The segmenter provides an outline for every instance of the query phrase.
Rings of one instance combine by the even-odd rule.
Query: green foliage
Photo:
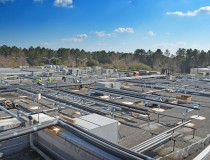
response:
[[[59,50],[54,50],[46,48],[36,47],[37,48],[31,47],[22,49],[15,46],[10,47],[5,45],[0,46],[0,67],[17,67],[21,65],[30,65],[32,66],[48,64],[56,64],[65,65],[71,67],[97,66],[98,65],[102,66],[105,68],[127,70],[131,70],[135,71],[142,70],[157,70],[159,71],[163,68],[168,68],[171,70],[182,73],[189,73],[191,67],[207,67],[210,63],[210,51],[206,52],[202,50],[193,49],[187,49],[181,48],[177,50],[176,55],[171,54],[169,50],[162,51],[161,49],[158,49],[154,52],[150,50],[146,51],[143,49],[137,49],[132,53],[123,53],[110,51],[108,52],[103,50],[94,52],[87,52],[83,50],[78,49],[62,48],[57,49]]]
[[[88,60],[86,65],[89,66],[98,66],[99,64],[97,60],[91,59],[89,60]]]
[[[146,70],[151,71],[152,69],[152,68],[146,65],[141,63],[142,64],[137,65],[133,65],[128,67],[128,70],[137,71],[142,70]]]

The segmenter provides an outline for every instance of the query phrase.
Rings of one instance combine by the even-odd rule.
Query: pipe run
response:
[[[63,102],[64,103],[51,99],[53,98],[49,98],[42,95],[42,98],[46,100],[57,104],[61,106],[65,106],[64,107],[79,111],[79,112],[83,112],[85,114],[89,114],[90,112],[85,111],[78,108],[74,107],[71,105],[69,105]],[[23,89],[21,89],[19,88],[18,90],[24,93],[31,95],[36,95],[36,94],[29,91],[27,91]]]
[[[0,105],[0,109],[11,116],[15,118],[18,118],[18,116],[12,112],[8,110],[4,107]]]
[[[33,140],[33,133],[30,133],[29,137],[30,135],[30,147],[34,150],[46,160],[53,160],[49,157],[37,147],[34,145]]]
[[[137,160],[154,160],[154,159],[148,156],[134,152],[128,149],[113,143],[108,141],[93,134],[79,127],[74,124],[70,123],[69,122],[65,120],[60,118],[58,121],[59,125],[60,126],[64,128],[70,132],[76,135],[86,141],[113,155],[114,155],[122,159]]]
[[[31,133],[36,132],[40,130],[44,129],[57,124],[58,123],[57,120],[58,119],[52,121],[48,121],[34,125],[28,126],[26,127],[13,130],[1,133],[0,136],[0,142],[3,141],[13,138],[17,137]]]

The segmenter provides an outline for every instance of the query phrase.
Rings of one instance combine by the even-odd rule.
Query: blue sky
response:
[[[210,0],[0,0],[0,45],[5,45],[22,47],[39,46],[55,49],[62,48],[75,48],[84,49],[88,51],[104,50],[109,51],[132,52],[136,49],[141,48],[146,50],[150,49],[154,51],[159,48],[163,50],[169,49],[172,55],[179,48],[194,48],[206,50],[210,50]]]

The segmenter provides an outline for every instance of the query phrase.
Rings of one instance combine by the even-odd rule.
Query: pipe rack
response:
[[[70,92],[72,91],[67,91],[63,89],[56,89],[60,92],[63,92],[67,94],[74,95],[72,96],[80,97],[85,100],[89,101],[94,102],[97,104],[109,107],[115,107],[112,105],[116,105],[114,106],[120,108],[123,110],[127,111],[134,112],[142,114],[148,114],[148,110],[140,107],[133,106],[120,103],[106,100],[94,97],[92,97],[87,95],[83,95],[78,93]]]
[[[151,85],[152,84],[140,83],[132,81],[124,80],[122,81],[126,82],[135,83],[136,86],[147,87],[147,88],[162,89],[169,89],[176,90],[176,92],[184,92],[186,94],[198,94],[202,96],[206,96],[208,97],[210,96],[210,92],[202,91],[203,90],[199,91],[195,91],[197,90],[187,88],[187,86],[172,86],[174,85],[168,86],[170,85],[155,84],[155,83]]]
[[[96,113],[101,115],[105,115],[108,113],[106,112],[105,112],[94,109],[90,107],[84,106],[86,105],[81,105],[70,101],[59,98],[49,95],[48,95],[44,93],[42,93],[42,97],[43,96],[50,99],[63,103],[74,106],[81,109],[85,110],[89,112]],[[20,88],[20,90],[24,90],[30,92],[34,94],[37,94],[38,92],[31,90],[27,88]]]
[[[74,134],[92,144],[109,153],[121,159],[130,160],[152,160],[154,159],[150,157],[140,153],[137,153],[126,148],[113,143],[108,141],[93,134],[84,129],[81,128],[77,126],[76,125],[62,119],[61,119],[58,121],[60,126],[64,128]]]
[[[157,146],[162,143],[169,140],[173,137],[174,137],[172,132],[177,129],[191,122],[193,120],[189,120],[187,121],[182,123],[162,133],[141,143],[131,148],[132,151],[133,149],[133,151],[141,153],[146,151],[156,146]],[[177,136],[180,134],[176,135]]]
[[[58,123],[57,120],[52,120],[54,121],[48,121],[44,122],[34,125],[29,126],[22,128],[12,130],[0,133],[0,142],[3,141],[13,138],[17,137],[31,133],[36,132],[40,130],[44,129],[57,124]]]
[[[189,106],[177,104],[168,103],[156,100],[146,99],[148,98],[143,98],[137,94],[133,94],[132,92],[127,92],[120,90],[108,88],[98,88],[93,90],[96,92],[101,93],[106,93],[111,95],[120,96],[124,97],[131,98],[154,104],[167,106],[172,107],[183,109],[191,109],[200,110],[200,106],[199,105],[197,106]]]

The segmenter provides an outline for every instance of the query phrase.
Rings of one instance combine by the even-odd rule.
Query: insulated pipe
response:
[[[23,112],[25,111],[18,110],[18,113],[28,118],[28,116],[32,115],[29,113]]]
[[[154,147],[159,144],[163,143],[167,141],[171,138],[172,138],[172,135],[169,135],[165,137],[164,138],[159,140],[157,143],[153,143],[152,145],[148,147],[137,151],[137,152],[141,153],[146,151]]]
[[[10,115],[15,118],[18,118],[18,116],[12,112],[8,110],[4,107],[0,105],[0,109],[6,113]]]
[[[85,100],[94,102],[104,106],[111,107],[115,109],[116,109],[120,110],[118,108],[133,112],[137,112],[141,114],[147,114],[148,110],[140,107],[132,106],[116,102],[112,102],[107,100],[101,99],[98,98],[85,95],[84,95],[77,93],[72,92],[61,89],[57,89],[58,91],[63,92],[68,94],[73,95],[78,97],[79,96],[83,99]],[[114,104],[115,106],[112,105]]]
[[[165,137],[163,135],[167,136],[170,132],[172,132],[176,129],[181,127],[192,121],[193,120],[189,120],[185,122],[180,124],[179,125],[168,130],[156,136],[155,138],[162,137],[160,138]],[[147,142],[151,140],[149,139],[150,140],[148,140],[137,145],[131,148],[131,150],[135,150],[134,151],[137,149],[141,149],[138,147],[143,147],[141,146],[145,144],[145,146]],[[151,138],[152,141],[154,139],[152,138]]]
[[[30,135],[30,147],[34,150],[46,160],[53,160],[49,157],[37,147],[33,144],[33,133],[30,133],[29,137]]]
[[[141,84],[138,83],[134,85],[141,86],[149,88],[154,87],[152,88],[159,89],[170,89],[177,90],[188,93],[189,94],[196,93],[200,94],[204,96],[210,96],[210,92],[201,91],[197,91],[192,89],[188,89],[180,86],[179,87],[175,86],[167,86],[159,85],[155,85]],[[134,82],[129,82],[132,83],[136,83]]]
[[[130,91],[127,93],[132,92],[130,93],[134,92],[132,93],[137,94],[146,98],[152,98],[150,99],[155,98],[160,98],[166,100],[172,100],[185,103],[188,104],[193,104],[198,105],[198,103],[191,101],[183,100],[174,98],[170,98],[165,96],[154,95],[150,95],[145,93],[141,93],[137,91],[134,91],[130,89],[121,89],[124,91]]]
[[[151,138],[146,141],[143,142],[138,145],[131,148],[131,150],[135,151],[140,150],[146,146],[147,146],[153,143],[157,142],[161,139],[169,135],[170,134],[161,134],[156,136],[152,138]]]
[[[148,156],[134,152],[126,148],[113,143],[108,141],[93,134],[69,122],[62,119],[58,121],[59,123],[59,125],[63,126],[65,129],[74,134],[85,140],[90,143],[102,149],[103,150],[116,156],[116,155],[122,159],[137,160],[135,159],[141,160],[139,159],[150,160],[154,160],[154,159]]]
[[[50,109],[44,110],[41,112],[48,112],[58,110],[58,108],[54,108]],[[60,109],[66,109],[66,107],[60,107]]]
[[[29,126],[23,128],[11,130],[7,132],[4,132],[0,134],[0,142],[3,141],[13,138],[17,137],[31,133],[36,132],[40,130],[44,129],[57,124],[57,120],[52,120],[54,121],[47,121],[43,123],[38,124]]]
[[[83,114],[87,114],[91,113],[83,110],[81,111],[82,110],[75,107],[70,106],[72,105],[68,105],[64,103],[61,103],[50,98],[48,98],[42,95],[42,98],[48,101],[55,103],[59,105],[64,106],[67,108],[69,108],[85,113]],[[35,93],[30,92],[23,89],[17,89],[20,90],[22,92],[23,92],[30,95],[35,95]]]
[[[28,118],[28,117],[31,115],[20,110],[17,110],[17,115],[3,107],[3,106],[0,105],[0,109],[2,110],[11,116],[18,119],[19,121],[24,122],[25,120],[21,118],[20,118],[18,114],[20,114]]]
[[[123,93],[123,92],[111,89],[105,89],[99,88],[94,90],[96,91],[94,92],[104,93],[108,93],[112,95],[116,95],[119,96],[119,95],[123,97],[127,97],[139,100],[146,102],[153,103],[151,104],[163,105],[171,107],[174,107],[184,109],[190,108],[191,109],[200,110],[200,108],[199,107],[195,107],[182,105],[175,104],[162,102],[160,101],[143,98],[137,96],[139,95],[132,95],[128,93]]]
[[[162,133],[168,133],[172,132],[176,129],[181,127],[191,122],[193,120],[190,120],[186,121],[168,130]]]

